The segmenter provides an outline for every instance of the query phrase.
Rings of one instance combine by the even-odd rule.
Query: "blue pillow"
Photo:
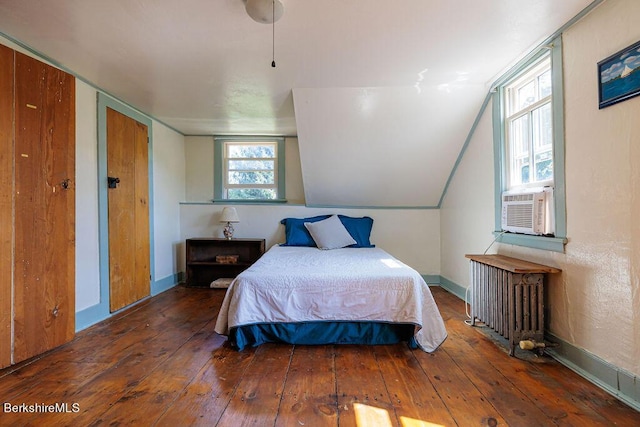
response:
[[[311,223],[323,220],[328,218],[332,215],[321,215],[308,218],[286,218],[280,221],[281,224],[285,225],[285,243],[281,246],[299,246],[316,247],[316,244],[309,232],[304,225],[305,221]]]
[[[317,245],[304,225],[305,222],[317,222],[328,218],[332,215],[320,215],[315,217],[303,218],[285,218],[279,222],[285,226],[285,243],[281,246],[299,246],[316,247]],[[370,241],[370,235],[373,224],[373,219],[369,217],[362,217],[360,218],[338,215],[339,219],[356,242],[356,244],[349,246],[353,248],[364,247],[368,248],[375,247]]]
[[[337,215],[349,233],[357,243],[348,247],[355,247],[353,248],[362,247],[366,247],[370,248],[376,246],[371,244],[370,240],[370,236],[374,220],[369,217],[364,217],[358,218],[341,215]]]

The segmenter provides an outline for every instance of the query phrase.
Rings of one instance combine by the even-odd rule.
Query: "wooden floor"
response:
[[[434,354],[410,350],[403,344],[388,346],[316,346],[266,345],[241,352],[234,351],[212,330],[224,291],[179,287],[142,303],[113,318],[79,333],[74,341],[32,362],[0,371],[0,399],[3,405],[0,425],[73,426],[103,425],[222,426],[390,426],[411,427],[441,425],[450,426],[509,425],[513,426],[594,425],[638,426],[640,414],[547,357],[539,358],[524,354],[512,359],[504,347],[498,346],[480,330],[464,325],[464,303],[440,288],[432,288],[450,336]],[[69,412],[7,412],[7,404],[38,411],[55,404]]]

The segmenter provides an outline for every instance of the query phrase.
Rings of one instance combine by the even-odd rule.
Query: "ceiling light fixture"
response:
[[[271,24],[279,20],[284,15],[284,8],[282,2],[279,0],[246,0],[246,4],[245,8],[248,15],[256,22],[266,24]]]
[[[272,24],[272,61],[271,66],[275,68],[276,67],[275,58],[275,22],[279,20],[284,13],[284,7],[280,0],[246,0],[245,8],[248,15],[256,22],[267,24]]]

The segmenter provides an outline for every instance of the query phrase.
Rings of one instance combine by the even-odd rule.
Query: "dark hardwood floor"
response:
[[[34,360],[0,371],[1,425],[72,426],[106,425],[213,426],[397,426],[401,427],[510,425],[515,426],[612,426],[640,425],[640,414],[551,359],[519,353],[515,359],[479,329],[464,325],[464,303],[440,288],[432,288],[450,336],[434,354],[410,350],[403,344],[388,346],[316,346],[267,345],[237,353],[213,329],[224,291],[179,286],[77,334],[73,341]],[[8,407],[41,410],[57,404],[68,412],[7,412]]]

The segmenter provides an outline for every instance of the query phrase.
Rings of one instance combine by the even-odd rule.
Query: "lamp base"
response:
[[[234,231],[234,229],[230,222],[227,222],[227,224],[224,228],[223,232],[224,236],[227,240],[232,240]]]

